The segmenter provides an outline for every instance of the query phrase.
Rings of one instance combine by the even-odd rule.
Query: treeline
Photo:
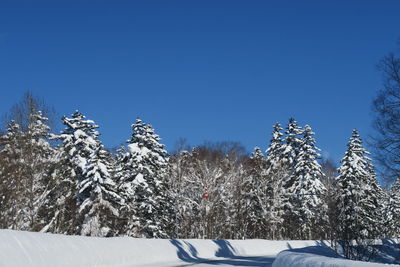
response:
[[[358,131],[354,130],[337,174],[327,163],[324,169],[318,161],[319,155],[311,126],[300,127],[293,118],[283,130],[279,124],[274,125],[271,140],[265,152],[257,147],[249,157],[235,144],[206,145],[179,151],[169,156],[153,127],[139,119],[132,125],[132,134],[127,144],[114,153],[105,149],[99,138],[98,126],[78,111],[70,116],[61,118],[65,129],[59,134],[52,134],[46,118],[40,110],[31,110],[26,127],[22,127],[14,121],[10,121],[0,139],[0,228],[94,236],[131,236],[135,237],[236,239],[251,238],[278,239],[316,239],[365,240],[381,237],[398,237],[400,233],[400,184],[399,179],[389,191],[379,186],[369,154],[363,147]]]

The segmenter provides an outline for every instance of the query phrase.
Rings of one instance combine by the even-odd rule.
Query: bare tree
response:
[[[393,53],[390,53],[382,59],[378,65],[378,69],[380,70],[383,76],[383,88],[378,93],[373,103],[373,109],[375,113],[375,118],[373,123],[376,133],[372,143],[375,149],[375,157],[380,166],[380,172],[387,183],[393,182],[400,174],[400,58]]]
[[[44,116],[49,119],[47,123],[50,127],[54,128],[55,122],[56,113],[54,108],[46,104],[44,100],[36,96],[30,91],[26,91],[23,96],[20,102],[15,103],[10,109],[10,111],[3,115],[2,121],[4,126],[5,125],[12,120],[20,126],[21,131],[25,132],[28,130],[28,126],[30,122],[31,115],[36,113],[40,110]]]

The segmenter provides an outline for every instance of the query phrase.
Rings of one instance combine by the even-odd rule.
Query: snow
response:
[[[381,264],[351,261],[340,258],[323,242],[317,241],[285,241],[253,240],[237,240],[175,239],[143,239],[127,237],[102,238],[96,237],[70,236],[63,235],[9,230],[0,230],[0,267],[95,267],[171,266],[186,266],[190,265],[203,266],[217,265],[226,266],[294,266],[355,267],[384,266]]]
[[[315,245],[315,241],[278,241],[256,240],[207,240],[193,239],[181,240],[159,239],[142,239],[126,237],[105,238],[74,236],[7,230],[0,230],[0,267],[72,267],[90,267],[94,266],[109,267],[154,266],[177,266],[192,263],[206,262],[210,260],[215,260],[227,263],[234,258],[244,261],[245,266],[250,261],[259,262],[263,260],[271,262],[277,253],[290,247],[297,248]],[[257,257],[255,258],[245,258],[243,257]]]
[[[378,263],[355,261],[349,260],[341,258],[334,254],[332,250],[326,247],[308,247],[306,248],[288,251],[284,251],[280,252],[274,261],[271,267],[285,267],[289,266],[304,267],[362,267],[396,266],[400,266],[400,265],[390,265]]]

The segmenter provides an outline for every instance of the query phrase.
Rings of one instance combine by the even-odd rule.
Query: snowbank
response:
[[[368,262],[356,261],[349,260],[341,258],[337,255],[330,249],[326,247],[309,247],[307,248],[288,251],[284,251],[280,252],[274,261],[271,267],[285,267],[289,266],[304,267],[353,267],[394,266],[400,266],[400,265],[389,265],[385,264]]]
[[[266,256],[275,257],[280,251],[290,248],[299,248],[316,245],[314,241],[278,241],[256,240],[201,240],[197,239],[189,240],[145,239],[138,239],[125,237],[113,238],[101,238],[73,236],[6,230],[0,230],[0,267],[81,267],[116,267],[149,266],[174,266],[216,259],[231,258],[241,256],[245,257]]]

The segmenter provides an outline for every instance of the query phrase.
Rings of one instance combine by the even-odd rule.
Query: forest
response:
[[[370,157],[357,130],[352,131],[338,172],[331,161],[321,161],[313,130],[309,125],[301,126],[291,117],[284,128],[278,123],[273,126],[269,144],[265,144],[266,150],[256,147],[249,156],[240,144],[231,142],[209,143],[192,148],[183,142],[175,153],[168,154],[152,126],[138,118],[132,125],[132,134],[127,143],[114,151],[107,150],[99,139],[99,126],[78,111],[69,116],[61,117],[64,128],[59,134],[52,133],[45,112],[40,111],[41,103],[30,93],[26,93],[23,100],[14,110],[13,115],[0,139],[0,228],[65,234],[108,237],[121,236],[156,238],[258,239],[301,239],[305,240],[318,239],[347,241],[354,240],[368,249],[368,240],[379,238],[400,236],[400,179],[389,190],[380,186]],[[356,258],[362,253],[348,249],[347,257]]]

